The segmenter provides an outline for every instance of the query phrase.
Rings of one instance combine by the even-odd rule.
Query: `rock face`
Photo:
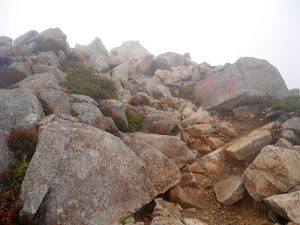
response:
[[[243,100],[246,100],[250,97],[256,97],[260,98],[266,96],[271,96],[279,98],[288,95],[288,90],[286,85],[280,74],[276,68],[266,61],[253,58],[246,57],[238,59],[234,64],[232,64],[226,67],[222,70],[211,74],[207,79],[200,81],[200,83],[195,86],[193,95],[194,101],[203,106],[213,108],[221,108],[232,109]]]
[[[29,41],[33,38],[38,35],[38,32],[34,30],[30,30],[32,31],[29,31],[20,36],[14,40],[14,44],[17,46],[29,44]]]
[[[173,112],[167,112],[153,109],[153,108],[146,106],[142,109],[144,109],[145,116],[142,122],[141,126],[141,130],[144,132],[150,132],[160,134],[164,134],[168,135],[169,134],[173,131],[177,124],[177,119]]]
[[[238,176],[234,176],[229,178],[228,178],[219,182],[214,186],[214,190],[218,201],[225,205],[231,205],[237,202],[242,198],[244,193],[244,189],[242,181],[242,178]]]
[[[70,48],[66,40],[67,36],[58,28],[51,28],[47,30],[46,30],[39,34],[33,37],[30,41],[36,43],[35,51],[37,52],[48,51],[56,51],[61,50],[65,51]]]
[[[264,200],[274,211],[283,217],[296,223],[296,224],[300,224],[300,191],[296,191],[296,192],[272,196],[265,199]]]
[[[179,66],[185,66],[189,64],[188,62],[188,58],[183,55],[181,55],[177,53],[172,52],[168,52],[157,56],[153,59],[151,64],[147,72],[145,73],[148,75],[153,75],[157,69],[167,70],[171,70],[172,67]]]
[[[135,210],[151,200],[159,193],[155,181],[148,177],[148,168],[143,159],[140,158],[118,138],[108,133],[84,124],[74,122],[62,121],[49,123],[41,127],[37,149],[30,164],[21,188],[21,198],[24,202],[22,213],[32,217],[39,211],[40,213],[36,215],[37,219],[47,225],[62,224],[68,225],[75,224],[99,224],[103,225],[112,224],[126,214]],[[167,177],[170,182],[158,188],[164,192],[178,181],[178,173],[175,166],[166,159],[166,168],[173,168],[175,178]],[[170,173],[162,167],[158,170],[163,174]],[[154,152],[153,156],[155,160],[159,161]]]
[[[42,106],[36,97],[28,90],[14,89],[12,90],[0,90],[0,129],[8,130],[12,129],[23,128],[31,128],[37,125],[38,122],[44,115]]]
[[[45,104],[51,112],[47,112],[49,113],[60,114],[65,114],[70,115],[71,113],[71,108],[68,95],[61,91],[53,89],[45,89],[40,91],[38,96],[41,101]]]
[[[128,129],[128,123],[126,117],[125,109],[125,105],[121,102],[117,100],[100,100],[99,103],[101,111],[104,115],[104,116],[111,117],[115,122],[118,128],[122,131],[127,131]]]
[[[147,56],[150,56],[151,54],[147,49],[140,44],[140,42],[136,41],[126,41],[120,46],[112,49],[110,53],[112,56],[113,57],[118,57],[118,60],[121,62],[125,61],[123,60],[134,59],[141,59]]]
[[[295,186],[300,183],[300,152],[288,149],[273,146],[269,145],[262,149],[258,156],[256,158],[248,167],[245,171],[243,176],[244,178],[244,185],[250,195],[253,197],[255,201],[261,201],[265,198],[276,194],[280,194],[286,192]]]
[[[238,139],[234,141],[226,148],[226,152],[231,156],[238,160],[244,160],[250,157],[256,156],[263,147],[270,144],[273,140],[271,133],[269,130],[262,129],[258,129],[253,131],[249,134]]]
[[[7,172],[8,169],[12,166],[16,164],[16,160],[14,154],[9,148],[7,145],[8,132],[0,129],[0,176],[1,178],[1,174]],[[1,186],[2,178],[1,180],[0,178],[0,188]]]
[[[7,47],[12,45],[12,39],[8,37],[4,36],[0,36],[0,47]]]
[[[178,168],[181,168],[189,162],[191,162],[194,158],[195,160],[195,155],[189,150],[184,142],[183,142],[178,138],[173,136],[163,135],[154,134],[142,133],[138,132],[133,134],[133,136],[137,139],[146,143],[156,148],[157,149],[169,158],[176,164]]]
[[[292,130],[296,133],[299,133],[300,135],[300,117],[294,117],[284,122],[282,126],[284,128],[282,129],[288,130]]]
[[[61,89],[61,88],[58,83],[58,81],[54,75],[50,73],[44,73],[42,74],[38,74],[30,76],[21,81],[14,85],[16,86],[16,87],[29,89],[35,91],[48,88],[49,89]]]

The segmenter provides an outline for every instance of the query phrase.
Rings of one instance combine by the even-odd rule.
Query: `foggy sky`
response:
[[[249,56],[266,59],[279,69],[289,88],[300,88],[300,0],[294,0],[150,0],[87,0],[83,1],[61,0],[0,0],[0,36],[9,36],[13,39],[30,30],[34,29],[40,32],[51,27],[60,27],[68,37],[68,41],[73,47],[75,43],[88,44],[97,36],[101,38],[105,46],[109,49],[121,45],[124,41],[133,40],[138,40],[154,55],[169,51],[177,52],[182,54],[189,52],[193,60],[199,63],[205,61],[212,65],[220,65],[228,62],[232,63],[242,56]]]

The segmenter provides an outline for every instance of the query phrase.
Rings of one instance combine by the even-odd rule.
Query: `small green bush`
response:
[[[293,112],[300,113],[300,95],[298,94],[299,95],[294,95],[288,96],[284,98],[278,100],[274,100],[271,106],[273,109],[277,110],[281,110],[285,112]]]
[[[67,75],[67,82],[64,83],[64,87],[68,89],[71,94],[80,94],[90,96],[96,100],[107,99],[115,99],[117,98],[115,81],[109,78],[104,76],[100,76],[96,74],[91,70],[86,68],[81,68],[79,69],[66,71]]]
[[[130,132],[134,132],[138,131],[138,130],[141,126],[143,118],[144,118],[143,114],[139,113],[135,113],[128,110],[126,110],[126,114],[128,125],[128,131]]]

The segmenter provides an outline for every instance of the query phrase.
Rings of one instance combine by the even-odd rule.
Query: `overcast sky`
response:
[[[105,46],[109,49],[118,46],[123,42],[129,40],[138,40],[154,55],[169,51],[181,53],[189,52],[193,60],[200,63],[205,61],[212,65],[219,65],[228,62],[232,63],[242,56],[249,56],[266,59],[278,68],[285,80],[289,88],[300,88],[300,0],[105,0],[86,0],[82,1],[68,0],[0,0],[0,36],[9,36],[15,38],[29,30],[34,29],[40,32],[51,27],[60,27],[68,37],[69,42],[72,47],[76,43],[87,44],[97,36],[101,38]]]

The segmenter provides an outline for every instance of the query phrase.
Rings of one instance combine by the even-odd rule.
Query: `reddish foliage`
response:
[[[5,191],[7,192],[2,192],[0,196],[0,224],[5,225],[11,225],[15,224],[16,218],[18,214],[18,212],[21,206],[21,202],[18,200],[17,195],[18,194],[13,191]]]
[[[38,142],[38,133],[37,129],[32,129],[30,130],[23,128],[17,130],[13,130],[10,134],[8,140],[8,144],[9,148],[15,152],[17,157],[17,158],[21,159],[25,156],[27,156],[30,160],[34,153]]]

